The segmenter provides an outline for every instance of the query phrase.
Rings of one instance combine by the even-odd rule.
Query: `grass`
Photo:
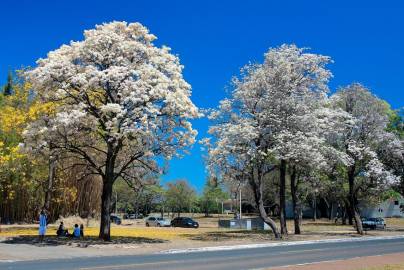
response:
[[[212,218],[196,217],[201,226],[199,229],[177,228],[166,228],[144,227],[144,222],[140,220],[132,224],[127,224],[119,226],[113,225],[111,229],[111,236],[116,240],[120,239],[124,242],[128,242],[123,238],[142,239],[148,239],[151,241],[171,241],[176,240],[213,241],[241,240],[262,241],[267,241],[273,239],[271,231],[249,231],[225,229],[219,229],[217,226],[217,218]],[[293,220],[288,220],[289,239],[293,240],[339,236],[356,236],[354,226],[337,224],[325,219],[315,222],[308,220],[304,220],[302,226],[302,235],[298,236],[293,235]],[[18,225],[16,226],[2,226],[0,233],[0,237],[38,236],[38,230],[37,225]],[[404,219],[394,218],[386,219],[387,225],[397,229],[399,231],[404,229]],[[94,239],[98,237],[99,230],[98,226],[85,227],[85,236]],[[47,232],[47,236],[56,236],[56,226],[49,226]],[[68,226],[70,233],[73,229]]]
[[[176,228],[167,228],[145,227],[129,227],[113,226],[111,229],[111,235],[115,237],[139,237],[156,239],[167,240],[172,240],[185,237],[189,235],[196,235],[202,232],[211,231],[208,229],[198,229]],[[27,236],[31,236],[38,235],[38,228],[9,228],[7,229],[3,229],[0,233],[0,237],[13,237],[23,235]],[[93,237],[97,237],[99,233],[99,227],[90,227],[85,229],[85,236]],[[47,231],[47,235],[56,235],[56,228],[50,227]]]

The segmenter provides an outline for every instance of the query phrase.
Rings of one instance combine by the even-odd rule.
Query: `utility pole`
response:
[[[314,213],[313,218],[315,222],[317,219],[317,198],[318,188],[315,188],[314,193]]]
[[[242,206],[241,191],[241,187],[240,185],[239,194],[239,218],[242,219]]]

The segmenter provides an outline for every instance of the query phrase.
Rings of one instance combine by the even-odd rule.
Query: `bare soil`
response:
[[[327,262],[321,262],[309,264],[270,268],[267,270],[333,270],[394,270],[400,270],[404,269],[404,253],[394,253],[396,254],[382,255],[377,256],[361,257],[352,259],[335,261]]]

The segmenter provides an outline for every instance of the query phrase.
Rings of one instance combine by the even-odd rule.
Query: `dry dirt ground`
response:
[[[404,270],[404,253],[397,253],[393,254],[376,256],[363,257],[345,260],[325,262],[314,263],[310,264],[290,266],[271,268],[266,270]]]
[[[66,227],[71,231],[74,223],[85,224],[85,239],[56,238],[55,234],[58,223],[49,226],[45,243],[39,243],[37,236],[37,225],[29,224],[1,226],[0,237],[0,260],[13,259],[39,259],[67,257],[85,256],[120,255],[153,253],[165,250],[224,245],[232,245],[258,243],[266,243],[270,241],[276,241],[270,231],[253,231],[222,229],[217,227],[218,217],[205,218],[197,215],[195,219],[201,224],[199,229],[145,227],[143,220],[124,220],[122,225],[113,225],[111,231],[112,238],[110,242],[103,242],[98,239],[98,224],[93,221],[89,221],[74,217],[63,219]],[[292,220],[288,224],[290,235],[281,241],[327,239],[347,237],[359,237],[352,226],[336,224],[328,220],[320,220],[316,221],[304,220],[301,235],[294,235]],[[387,231],[367,231],[365,236],[382,236],[404,234],[404,219],[387,219]],[[219,218],[226,218],[225,215]]]

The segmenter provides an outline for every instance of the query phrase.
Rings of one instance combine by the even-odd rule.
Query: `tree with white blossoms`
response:
[[[262,190],[262,179],[264,175],[277,168],[280,174],[280,206],[281,234],[287,234],[285,207],[286,201],[285,195],[287,166],[291,165],[305,157],[315,163],[323,163],[322,156],[318,154],[320,146],[324,144],[324,140],[319,136],[319,128],[313,114],[325,104],[328,89],[327,84],[331,74],[325,67],[330,61],[330,57],[308,53],[294,45],[283,45],[277,48],[270,49],[265,55],[264,63],[248,65],[242,69],[242,77],[233,79],[234,89],[231,98],[222,101],[219,111],[212,113],[212,118],[218,119],[219,123],[211,128],[211,132],[216,138],[215,146],[208,151],[211,156],[221,155],[225,156],[231,153],[239,158],[243,155],[242,159],[252,171],[253,178],[252,186],[255,186],[258,193]],[[265,210],[260,210],[262,218],[266,219]],[[236,159],[234,157],[230,157],[231,162]]]
[[[177,56],[171,54],[168,47],[156,47],[152,42],[157,38],[139,23],[113,22],[95,26],[95,29],[84,31],[84,41],[73,42],[47,54],[47,58],[37,60],[37,67],[25,73],[34,89],[45,101],[54,101],[59,103],[50,128],[42,126],[40,122],[32,124],[25,134],[27,147],[33,142],[41,141],[44,146],[47,138],[52,137],[52,147],[66,153],[80,161],[78,165],[86,167],[86,173],[100,175],[103,183],[100,232],[99,237],[105,240],[110,240],[110,212],[112,188],[116,179],[121,177],[128,181],[132,181],[146,170],[159,171],[156,158],[163,157],[168,159],[175,155],[180,155],[179,150],[193,144],[196,133],[189,120],[199,116],[198,110],[190,99],[191,87],[183,78],[182,73],[183,68]]]
[[[402,150],[393,145],[395,135],[387,131],[388,117],[388,107],[385,102],[374,96],[370,91],[360,84],[353,84],[341,89],[330,98],[334,108],[340,108],[348,113],[352,116],[353,123],[345,128],[333,141],[334,146],[347,154],[349,159],[344,168],[345,179],[348,183],[349,187],[348,197],[350,214],[354,219],[358,234],[363,234],[363,230],[358,205],[360,195],[366,198],[372,193],[379,194],[398,180],[397,177],[387,170],[378,157],[377,150],[384,145],[388,145],[394,148],[394,151],[388,151],[392,153],[399,150],[402,156]]]

